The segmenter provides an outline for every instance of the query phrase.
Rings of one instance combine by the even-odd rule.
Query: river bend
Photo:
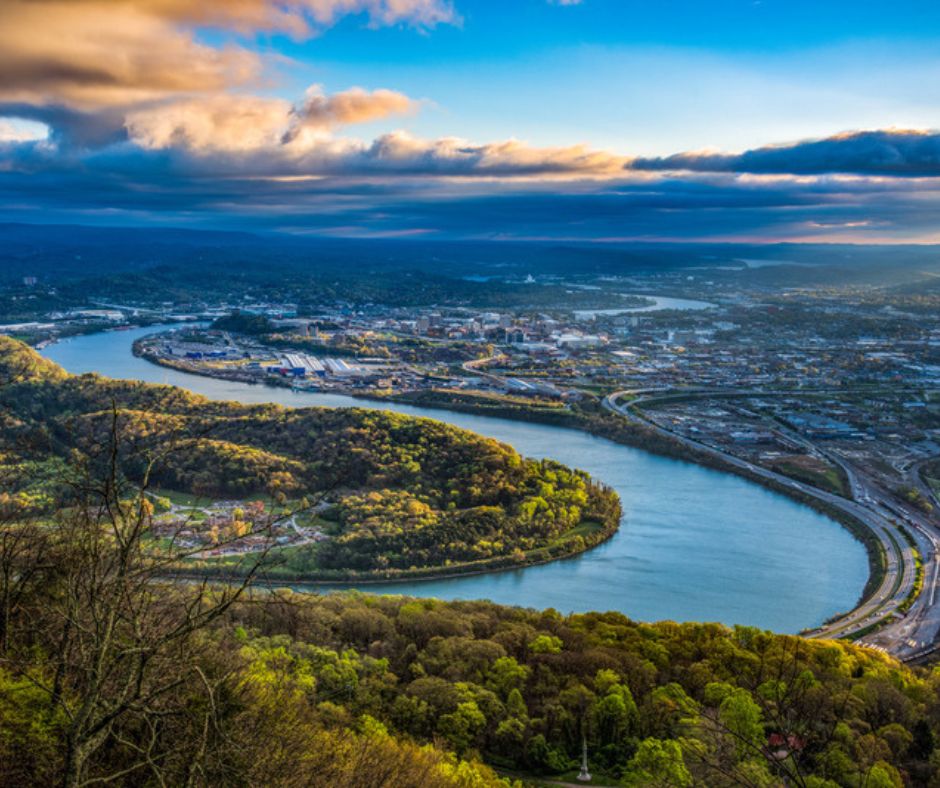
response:
[[[304,392],[218,380],[159,367],[131,354],[133,340],[160,329],[154,327],[76,337],[47,347],[43,354],[72,373],[96,372],[109,377],[172,384],[214,399],[251,403],[274,402],[287,406],[375,407],[437,419],[506,442],[528,457],[551,457],[567,465],[582,468],[620,493],[625,517],[619,533],[608,542],[576,558],[540,566],[480,576],[366,586],[367,590],[455,599],[487,598],[499,603],[572,612],[613,609],[639,620],[715,621],[755,625],[781,632],[798,632],[854,606],[867,579],[867,559],[863,547],[838,524],[803,505],[740,478],[687,463],[663,458],[575,430],[411,406],[373,402],[332,394]]]

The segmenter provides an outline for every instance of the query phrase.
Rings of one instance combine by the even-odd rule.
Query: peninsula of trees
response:
[[[271,512],[304,516],[326,534],[323,540],[268,552],[266,569],[269,576],[290,579],[355,579],[482,571],[537,563],[580,552],[612,535],[620,523],[620,505],[615,493],[586,476],[552,461],[524,459],[508,446],[438,422],[365,409],[286,408],[213,402],[170,387],[109,380],[93,375],[71,376],[19,343],[0,337],[0,403],[5,441],[0,467],[7,483],[0,498],[3,507],[48,514],[69,497],[63,469],[107,460],[116,462],[127,481],[207,499],[265,499]],[[192,554],[181,569],[206,573],[231,573],[238,563],[214,557],[210,549]],[[112,429],[122,436],[120,457],[102,458],[99,449]],[[189,531],[206,525],[196,521],[184,523]]]

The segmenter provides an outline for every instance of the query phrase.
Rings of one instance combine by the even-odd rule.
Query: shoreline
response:
[[[651,430],[647,430],[620,418],[620,426],[629,430],[612,433],[601,429],[587,420],[591,417],[564,409],[545,410],[518,408],[519,414],[514,416],[506,413],[507,409],[497,404],[492,407],[466,402],[448,403],[422,396],[394,395],[379,398],[358,394],[349,395],[361,398],[479,415],[495,418],[524,421],[577,430],[626,446],[653,454],[688,463],[719,472],[732,474],[810,508],[836,522],[862,544],[868,557],[869,575],[857,602],[848,610],[830,617],[829,621],[836,620],[849,614],[871,598],[883,581],[886,574],[886,557],[880,542],[868,526],[854,516],[812,495],[803,493],[705,453],[690,450],[677,440],[664,441]]]
[[[868,578],[858,599],[852,607],[829,616],[819,624],[801,631],[808,632],[850,615],[869,600],[878,589],[886,574],[886,557],[876,536],[869,527],[852,515],[811,495],[803,494],[701,452],[691,450],[675,439],[664,439],[653,431],[605,411],[600,402],[591,400],[586,404],[595,406],[593,411],[574,412],[564,408],[542,409],[494,402],[490,407],[480,402],[469,403],[441,401],[433,391],[381,396],[362,392],[341,392],[347,396],[380,405],[385,402],[460,413],[474,414],[506,421],[529,422],[578,431],[651,454],[734,475],[809,508],[833,521],[863,546],[868,560]],[[426,575],[387,578],[325,579],[320,580],[268,578],[268,582],[281,586],[341,586],[352,589],[356,586],[438,581],[506,572],[578,557],[614,537],[619,527],[595,544],[582,550],[542,561],[452,573],[440,572],[438,568]],[[135,342],[131,352],[149,364],[210,379],[226,380],[226,376],[209,374],[186,367],[161,362],[137,351]],[[198,577],[221,582],[220,574],[194,570],[180,576]],[[254,384],[264,386],[266,381]]]
[[[609,532],[605,531],[601,539],[581,550],[567,552],[560,555],[538,560],[466,571],[467,564],[454,564],[455,572],[442,572],[440,567],[431,567],[426,570],[415,570],[415,574],[386,577],[378,577],[373,574],[360,578],[317,579],[309,576],[283,577],[271,577],[264,574],[263,570],[257,574],[267,584],[279,587],[310,586],[343,586],[345,590],[352,590],[361,585],[405,584],[416,582],[432,582],[467,577],[475,577],[517,571],[563,561],[577,559],[589,551],[604,544],[614,537],[619,529],[619,526]],[[226,578],[236,580],[244,577],[243,573],[232,572],[226,573],[193,569],[176,571],[171,574],[175,578],[200,578],[209,579],[215,582],[227,582]],[[549,548],[535,548],[535,551],[545,550]],[[491,560],[500,561],[505,559],[497,558]]]
[[[540,424],[577,430],[652,454],[690,463],[719,472],[732,474],[810,508],[836,522],[864,547],[868,561],[868,577],[855,604],[847,610],[834,615],[818,626],[824,626],[848,615],[871,599],[883,582],[887,572],[887,558],[883,546],[869,527],[856,517],[810,494],[801,492],[706,453],[692,450],[679,441],[664,439],[653,431],[615,416],[616,424],[602,417],[614,414],[596,413],[601,419],[595,423],[591,414],[579,413],[567,408],[541,409],[519,405],[505,405],[494,401],[491,407],[480,402],[446,401],[432,391],[384,395],[358,392],[337,392],[350,397],[376,403],[387,402]],[[150,363],[184,373],[220,380],[235,379],[225,375],[213,375],[138,352],[138,342],[131,347],[134,354]],[[442,579],[459,576],[445,574],[439,577],[404,578],[402,582],[418,579]],[[476,575],[505,570],[505,568],[466,573]],[[326,584],[333,582],[353,584],[360,581],[328,581],[309,581]],[[265,381],[254,385],[285,388]],[[396,579],[370,581],[375,583],[400,581]],[[518,568],[540,564],[523,563]]]

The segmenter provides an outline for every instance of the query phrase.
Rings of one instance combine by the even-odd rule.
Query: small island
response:
[[[226,576],[236,574],[262,555],[266,576],[275,581],[350,581],[389,580],[483,572],[529,565],[578,554],[615,534],[622,514],[617,494],[584,474],[553,461],[523,458],[509,446],[436,421],[365,409],[287,408],[213,402],[172,387],[106,379],[95,375],[71,376],[14,340],[0,338],[0,398],[5,420],[20,433],[22,450],[2,457],[6,488],[1,504],[41,515],[63,500],[64,466],[76,468],[104,461],[100,454],[113,430],[120,435],[122,472],[130,483],[146,485],[152,508],[152,538],[183,549],[187,558],[174,568],[181,573]]]

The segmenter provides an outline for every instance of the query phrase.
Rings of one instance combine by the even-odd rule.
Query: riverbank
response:
[[[625,509],[625,523],[611,539],[573,560],[555,560],[546,565],[469,577],[362,585],[373,592],[450,599],[489,599],[497,603],[570,612],[604,609],[623,613],[635,620],[716,621],[794,633],[818,624],[851,607],[869,576],[865,551],[844,527],[810,508],[735,475],[635,448],[568,425],[555,426],[558,416],[526,419],[514,414],[473,415],[483,411],[431,409],[391,401],[244,384],[158,366],[130,353],[133,340],[160,330],[159,326],[125,333],[107,333],[67,341],[46,349],[46,355],[74,374],[97,373],[108,377],[177,386],[213,400],[258,404],[276,403],[289,408],[324,407],[390,411],[442,421],[503,442],[534,459],[552,459],[586,471],[618,492]]]
[[[256,573],[268,584],[279,587],[314,586],[340,586],[351,587],[393,584],[405,584],[415,581],[432,581],[474,577],[510,572],[578,558],[586,552],[612,539],[619,529],[615,526],[602,529],[589,544],[569,550],[559,550],[557,546],[548,546],[528,551],[533,555],[521,562],[508,555],[481,561],[456,563],[446,567],[429,567],[404,570],[378,570],[370,572],[344,571],[299,574],[279,571],[277,565],[263,567]],[[243,578],[247,572],[228,566],[190,568],[181,567],[175,569],[171,576],[178,578],[205,578],[221,582]]]
[[[627,446],[668,458],[696,464],[714,470],[735,475],[807,506],[840,524],[865,548],[868,564],[868,578],[855,604],[849,609],[829,618],[834,621],[867,602],[884,582],[888,567],[888,558],[881,542],[866,524],[847,512],[812,495],[723,460],[714,454],[697,450],[674,438],[668,437],[643,425],[620,417],[603,408],[600,402],[594,399],[587,399],[571,405],[510,403],[497,397],[471,396],[464,393],[436,389],[395,394],[349,392],[348,396],[366,401],[395,403],[430,409],[444,410],[579,430]],[[144,354],[146,361],[182,372],[211,378],[228,379],[225,375],[209,375],[204,371]],[[414,575],[400,580],[417,579],[421,575]],[[398,582],[392,578],[375,582]],[[135,341],[134,352],[140,355]],[[358,580],[343,580],[352,583]]]
[[[217,500],[256,494],[271,484],[300,496],[332,490],[329,535],[310,544],[286,545],[295,536],[272,533],[260,539],[250,534],[238,500],[207,524],[176,514],[175,535],[186,529],[194,552],[178,567],[207,576],[254,573],[261,566],[269,576],[295,582],[394,582],[461,576],[543,564],[582,553],[608,540],[619,529],[623,513],[619,498],[611,488],[559,463],[525,459],[508,446],[441,422],[357,409],[258,412],[243,408],[212,422],[212,405],[204,401],[170,402],[178,395],[150,385],[134,394],[104,378],[74,379],[49,362],[42,362],[21,344],[4,339],[1,366],[16,368],[17,353],[30,358],[30,367],[44,371],[21,382],[21,393],[4,402],[14,414],[36,399],[35,387],[45,383],[57,405],[33,412],[43,425],[53,425],[60,411],[83,413],[115,398],[128,413],[145,413],[148,439],[175,441],[187,420],[203,421],[198,434],[212,434],[213,441],[188,440],[185,456],[163,460],[151,478],[173,479],[168,488],[192,495],[200,492]],[[124,428],[131,434],[140,425],[130,420]],[[213,549],[221,534],[227,547]],[[168,534],[154,525],[158,537]]]
[[[853,609],[865,603],[883,583],[887,572],[887,557],[881,543],[868,526],[847,512],[818,498],[723,460],[712,454],[696,450],[676,439],[669,438],[649,428],[617,416],[604,408],[595,400],[587,400],[566,408],[510,405],[494,400],[492,404],[484,403],[482,396],[471,399],[452,392],[432,391],[389,395],[381,399],[399,403],[537,423],[579,430],[628,446],[669,458],[691,463],[738,476],[803,504],[839,523],[865,548],[869,566],[868,579]],[[832,617],[837,619],[850,611]]]

